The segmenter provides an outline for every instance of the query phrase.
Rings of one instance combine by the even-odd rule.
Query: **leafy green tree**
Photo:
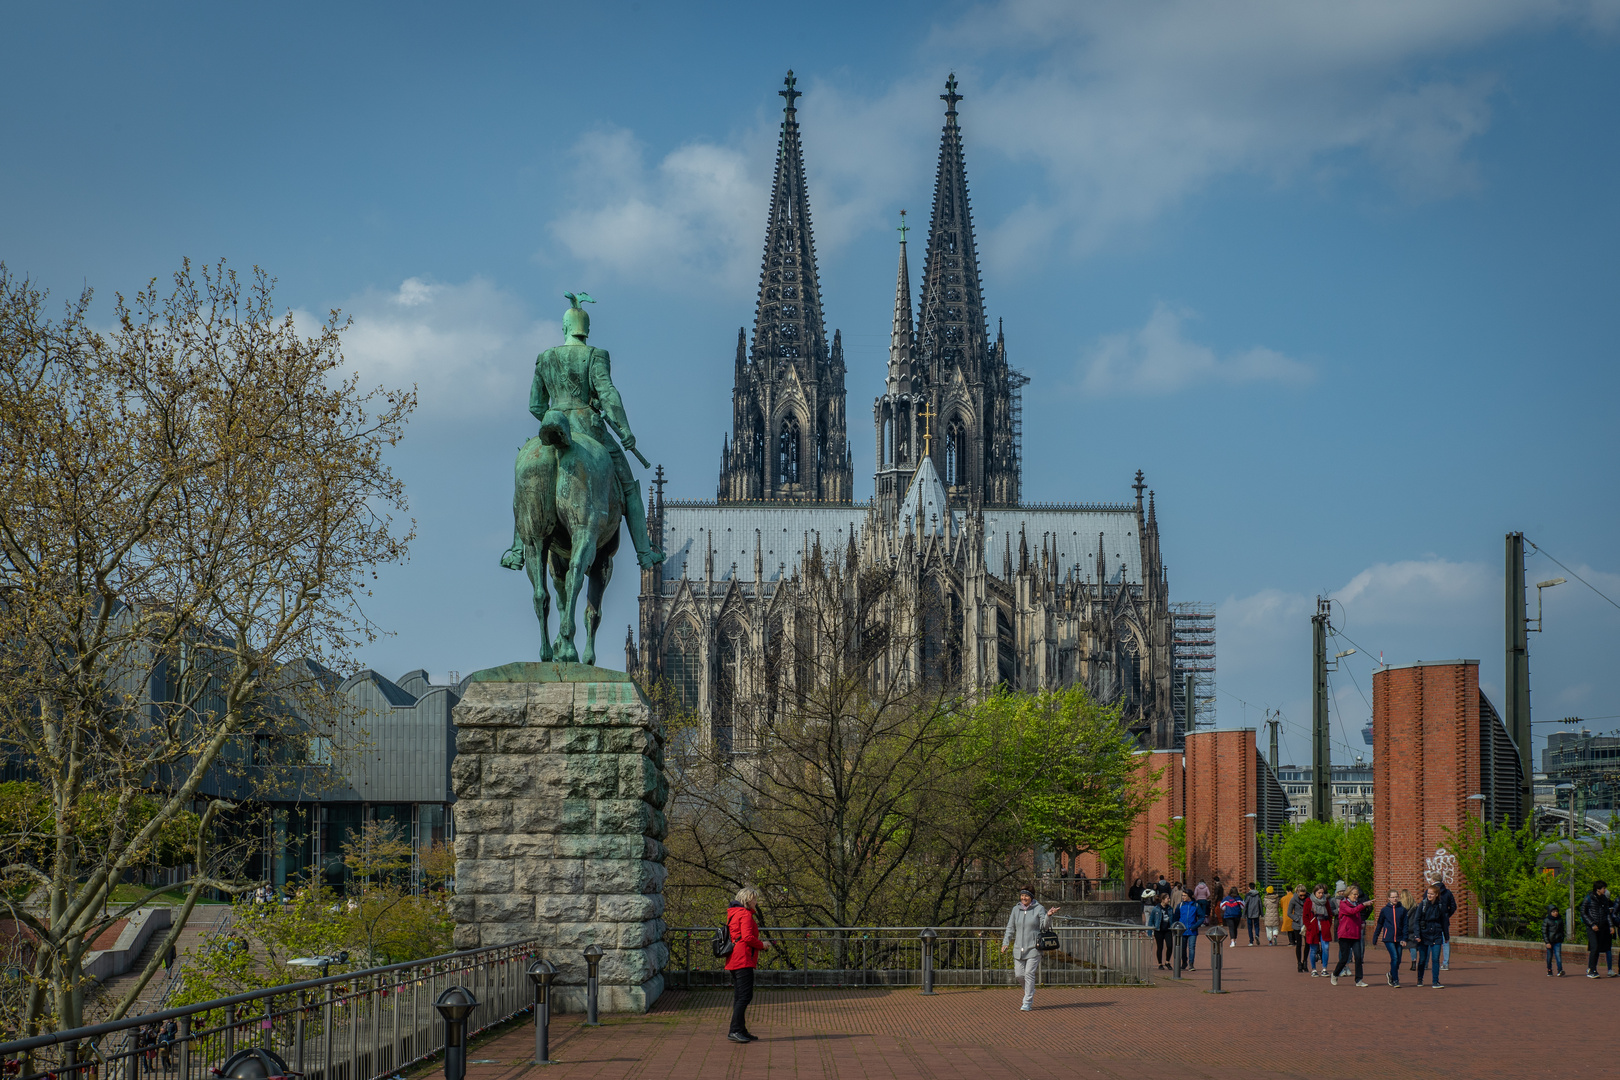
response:
[[[1516,830],[1494,825],[1488,826],[1476,819],[1471,819],[1458,830],[1443,829],[1448,848],[1457,858],[1460,873],[1485,916],[1487,936],[1515,937],[1522,933],[1527,920],[1517,898],[1528,895],[1538,899],[1542,895],[1525,884],[1527,879],[1538,877],[1537,859],[1546,841],[1538,837],[1529,823]],[[1540,915],[1536,913],[1534,922],[1539,923]]]
[[[1159,824],[1156,828],[1159,838],[1166,843],[1169,849],[1172,866],[1167,872],[1171,881],[1183,880],[1186,876],[1187,854],[1186,822],[1184,818]]]
[[[1341,850],[1346,830],[1333,823],[1308,820],[1302,822],[1285,824],[1275,837],[1260,837],[1268,858],[1284,881],[1291,886],[1303,883],[1309,888],[1324,882],[1331,887],[1341,866]]]
[[[1371,824],[1361,823],[1340,831],[1338,858],[1335,867],[1336,878],[1359,886],[1364,897],[1372,896],[1374,873],[1374,830]]]

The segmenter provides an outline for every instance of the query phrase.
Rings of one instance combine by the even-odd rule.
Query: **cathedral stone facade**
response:
[[[1022,501],[1019,399],[1026,378],[1011,367],[1002,326],[989,333],[973,233],[955,77],[946,83],[946,108],[917,314],[913,317],[906,233],[902,224],[890,351],[882,392],[874,403],[876,446],[873,500],[854,502],[845,410],[845,367],[839,334],[825,334],[795,102],[799,94],[789,72],[753,336],[739,329],[733,392],[733,430],[725,440],[716,502],[665,500],[662,471],[648,505],[649,529],[669,558],[641,576],[639,635],[626,642],[629,670],[664,679],[706,720],[709,736],[742,753],[752,746],[751,703],[761,698],[766,660],[794,630],[793,606],[799,568],[817,551],[895,575],[889,595],[911,598],[908,610],[934,612],[892,664],[975,695],[1001,684],[1026,690],[1084,683],[1097,699],[1118,704],[1145,748],[1179,747],[1186,730],[1187,696],[1176,674],[1175,632],[1153,496],[1137,472],[1133,499],[1118,503],[1032,504]]]

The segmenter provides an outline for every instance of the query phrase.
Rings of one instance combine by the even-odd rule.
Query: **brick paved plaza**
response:
[[[1010,988],[942,990],[936,998],[921,998],[916,989],[759,991],[750,1014],[750,1027],[763,1040],[744,1047],[725,1040],[730,991],[671,992],[646,1016],[608,1018],[599,1029],[582,1029],[577,1016],[558,1017],[553,1026],[553,1055],[561,1063],[542,1070],[527,1064],[534,1040],[530,1024],[474,1049],[468,1080],[608,1078],[787,1077],[977,1078],[1116,1077],[1285,1077],[1370,1079],[1424,1075],[1458,1078],[1612,1075],[1618,1064],[1612,1023],[1620,1001],[1620,979],[1587,980],[1578,964],[1565,979],[1547,979],[1539,963],[1455,955],[1443,990],[1384,987],[1379,967],[1368,967],[1368,988],[1295,974],[1291,948],[1240,946],[1226,950],[1226,996],[1209,996],[1207,971],[1186,983],[1134,989],[1042,989],[1031,1014],[1017,1012],[1018,993]]]

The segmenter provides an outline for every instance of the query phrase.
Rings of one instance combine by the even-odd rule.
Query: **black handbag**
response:
[[[1059,939],[1055,931],[1049,929],[1041,931],[1037,940],[1036,949],[1041,952],[1050,952],[1057,951],[1060,947]]]

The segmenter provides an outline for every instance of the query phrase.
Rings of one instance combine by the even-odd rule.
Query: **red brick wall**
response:
[[[1162,836],[1162,826],[1167,826],[1174,818],[1185,814],[1185,774],[1181,751],[1153,751],[1138,755],[1138,773],[1144,785],[1155,770],[1161,772],[1154,785],[1158,794],[1145,812],[1140,816],[1125,840],[1126,881],[1154,882],[1162,872],[1170,881],[1184,880],[1186,868],[1173,866],[1168,842]]]
[[[1191,882],[1220,880],[1224,888],[1245,885],[1256,877],[1254,830],[1256,819],[1245,816],[1258,810],[1258,785],[1255,729],[1189,733],[1185,742],[1185,798],[1188,844],[1189,878]]]
[[[1466,819],[1480,817],[1480,803],[1467,800],[1469,795],[1481,792],[1478,662],[1458,662],[1382,669],[1373,675],[1375,854],[1375,893],[1379,903],[1389,888],[1418,890],[1423,884],[1425,861],[1448,845],[1442,828],[1458,829]],[[1476,932],[1474,903],[1459,873],[1450,884],[1459,906],[1451,928],[1455,936]]]

